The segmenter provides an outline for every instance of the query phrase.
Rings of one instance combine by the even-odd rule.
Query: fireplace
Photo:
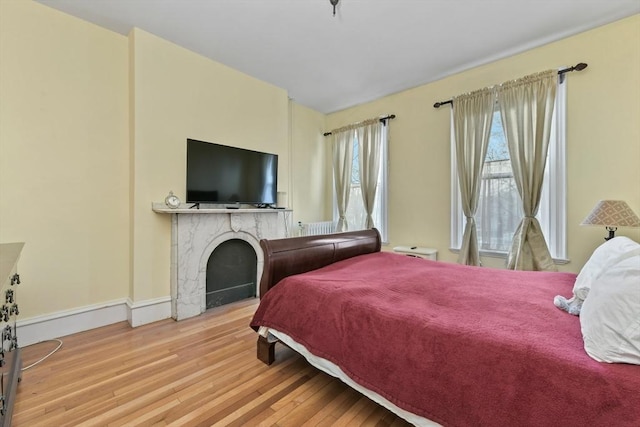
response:
[[[186,208],[170,209],[159,203],[153,203],[154,212],[172,214],[171,273],[171,297],[172,317],[178,321],[202,314],[207,308],[207,287],[208,265],[213,252],[227,241],[234,241],[233,245],[239,245],[245,249],[252,250],[255,257],[255,269],[251,268],[253,281],[247,279],[246,283],[236,283],[232,286],[248,285],[252,281],[253,291],[245,286],[246,294],[259,295],[259,284],[263,269],[263,253],[259,243],[260,239],[266,238],[271,239],[289,237],[291,209],[220,209],[212,208],[190,209]]]
[[[230,239],[219,245],[212,253],[207,263],[206,282],[206,310],[236,301],[256,296],[257,256],[251,245],[241,239]]]

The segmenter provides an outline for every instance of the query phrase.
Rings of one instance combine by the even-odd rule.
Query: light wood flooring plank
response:
[[[13,426],[113,426],[320,426],[324,425],[407,426],[406,422],[339,381],[310,366],[303,357],[282,345],[276,345],[276,362],[269,367],[256,359],[256,333],[248,327],[258,303],[258,299],[249,299],[212,309],[200,316],[178,322],[169,319],[134,328],[123,322],[64,337],[62,348],[46,360],[23,372],[22,381],[19,385],[13,416]],[[57,342],[45,342],[22,348],[23,366],[28,366],[55,348]]]

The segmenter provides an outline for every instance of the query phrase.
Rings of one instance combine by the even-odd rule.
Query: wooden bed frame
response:
[[[569,292],[575,284],[577,274],[501,270],[414,259],[382,252],[379,233],[374,230],[262,241],[265,263],[260,286],[261,302],[250,324],[258,333],[257,358],[268,365],[275,361],[275,342],[280,342],[303,354],[310,364],[342,381],[415,425],[427,425],[430,420],[445,425],[530,425],[555,426],[561,420],[570,425],[595,425],[638,426],[640,407],[632,397],[640,395],[640,378],[637,365],[619,363],[599,363],[586,353],[579,319],[557,309],[552,302],[557,292]],[[271,328],[273,335],[263,333]]]
[[[370,229],[361,231],[338,233],[326,235],[309,236],[270,240],[262,239],[260,243],[264,253],[264,267],[260,285],[260,297],[264,296],[268,290],[275,286],[281,280],[289,276],[302,273],[320,268],[338,261],[365,254],[381,251],[381,238],[377,229]],[[275,342],[269,342],[265,337],[259,336],[257,343],[257,358],[270,366],[275,360]]]

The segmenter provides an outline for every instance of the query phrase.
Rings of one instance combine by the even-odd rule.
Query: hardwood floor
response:
[[[256,334],[248,325],[258,301],[251,299],[210,310],[198,317],[178,322],[165,320],[133,329],[124,322],[61,338],[64,346],[49,358],[24,372],[18,390],[13,419],[13,426],[123,426],[127,425],[184,426],[272,426],[404,426],[409,424],[341,382],[313,368],[300,355],[281,345],[276,346],[276,361],[270,368],[256,359]],[[57,347],[57,342],[45,342],[22,348],[23,365],[28,366]]]

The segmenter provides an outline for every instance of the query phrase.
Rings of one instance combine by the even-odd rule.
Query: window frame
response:
[[[567,78],[558,82],[552,129],[553,133],[550,141],[543,187],[543,194],[538,214],[552,258],[556,264],[565,264],[570,261],[567,257],[566,218],[566,140]],[[464,215],[462,208],[457,172],[457,167],[453,119],[453,108],[450,112],[451,185],[450,187],[451,207],[450,250],[455,253],[459,252],[464,231]],[[507,258],[508,252],[480,249],[479,252],[481,256]],[[544,220],[540,219],[543,209],[547,212]]]
[[[384,124],[383,126],[381,162],[381,169],[379,173],[379,182],[381,183],[377,190],[378,199],[381,205],[380,218],[380,223],[375,225],[381,236],[381,242],[385,245],[389,243],[388,236],[388,193],[389,181],[388,183],[389,173],[388,149],[389,131],[388,124]],[[335,181],[333,181],[332,191],[333,215],[333,221],[338,222],[338,215],[335,188]],[[354,138],[357,138],[357,131],[354,135]],[[356,144],[353,140],[352,143]]]

